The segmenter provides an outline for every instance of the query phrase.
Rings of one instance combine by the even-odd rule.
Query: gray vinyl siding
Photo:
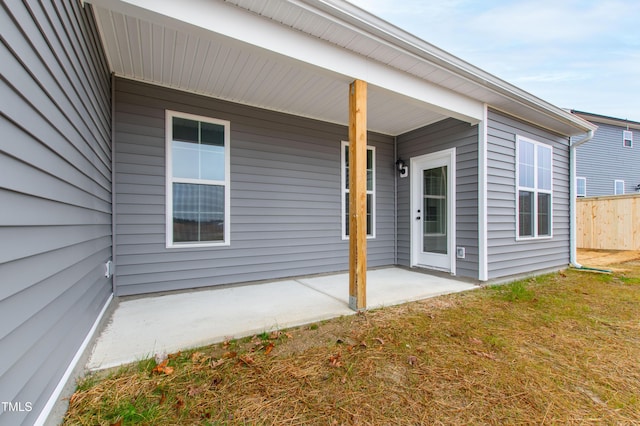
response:
[[[568,139],[489,109],[487,148],[488,166],[488,201],[488,261],[489,279],[493,279],[566,266],[569,261],[569,156]],[[549,239],[516,241],[516,161],[515,152],[517,134],[551,146],[553,150],[553,194],[552,198],[553,222],[553,238]]]
[[[0,401],[33,404],[31,412],[0,412],[0,425],[33,424],[56,387],[111,293],[111,280],[104,277],[103,264],[111,258],[111,135],[110,78],[90,11],[81,7],[78,1],[24,2],[3,2],[0,18],[2,33],[0,75],[0,270]]]
[[[597,196],[614,195],[614,180],[621,180],[625,181],[625,193],[635,193],[636,186],[640,184],[640,130],[630,129],[633,134],[633,148],[624,147],[622,142],[623,132],[627,127],[594,122],[598,127],[592,140],[580,145],[577,149],[576,176],[586,178],[586,196]]]
[[[410,158],[456,147],[456,246],[466,247],[466,259],[456,259],[456,275],[478,279],[478,128],[451,118],[399,136],[397,140],[398,157],[408,162]],[[398,264],[409,267],[411,261],[410,208],[410,177],[398,179]]]
[[[349,137],[346,127],[259,109],[155,86],[119,79],[116,84],[116,174],[117,294],[128,295],[337,271],[348,269],[348,241],[341,240],[341,142]],[[165,248],[165,109],[231,121],[231,177],[230,246],[199,248]],[[376,239],[368,239],[368,263],[370,267],[394,264],[394,177],[393,138],[369,133],[369,144],[376,147]]]

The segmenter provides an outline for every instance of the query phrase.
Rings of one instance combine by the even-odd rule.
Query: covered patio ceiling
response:
[[[92,4],[111,71],[118,76],[267,109],[344,125],[348,123],[348,86],[355,78],[368,81],[368,130],[390,135],[397,135],[451,117],[475,124],[483,119],[484,103],[566,135],[585,133],[580,119],[524,92],[341,0],[238,0],[216,1],[86,0]]]
[[[211,32],[187,31],[97,7],[95,11],[112,70],[117,76],[124,77],[248,105],[345,125],[348,120],[348,89],[353,77],[312,66],[301,61]],[[369,84],[368,97],[368,121],[370,130],[391,135],[396,135],[444,119],[448,116],[430,109],[426,103]]]

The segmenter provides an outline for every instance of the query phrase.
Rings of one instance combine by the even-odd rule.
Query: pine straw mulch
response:
[[[640,261],[623,265],[626,272],[613,275],[590,274],[571,270],[501,286],[485,288],[328,321],[319,324],[267,334],[175,354],[159,365],[152,359],[114,371],[86,376],[73,396],[65,420],[65,425],[184,424],[204,425],[221,424],[454,424],[640,424]]]

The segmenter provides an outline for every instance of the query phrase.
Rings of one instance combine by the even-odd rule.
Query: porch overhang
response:
[[[397,135],[451,117],[474,124],[482,119],[483,103],[416,76],[383,62],[226,2],[214,1],[172,2],[137,0],[91,0],[111,71],[118,76],[267,109],[344,125],[348,125],[348,100],[345,94],[350,83],[356,79],[366,81],[369,87],[368,102],[369,130],[390,135]],[[314,15],[317,25],[326,25],[329,32],[334,24],[328,18]]]
[[[562,135],[570,136],[583,134],[593,126],[587,121],[525,92],[342,0],[291,0],[269,1],[239,0],[193,0],[177,2],[168,0],[84,0],[93,5],[110,68],[115,75],[267,109],[344,125],[348,124],[348,104],[343,94],[350,83],[356,79],[368,82],[369,130],[391,135],[397,135],[451,117],[473,124],[481,122],[486,105]]]

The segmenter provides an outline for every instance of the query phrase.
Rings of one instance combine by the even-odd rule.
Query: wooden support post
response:
[[[367,185],[367,83],[356,79],[349,87],[349,222],[350,255],[349,260],[349,307],[354,310],[359,311],[366,309],[367,238],[367,210],[366,205],[367,199],[366,195]]]

